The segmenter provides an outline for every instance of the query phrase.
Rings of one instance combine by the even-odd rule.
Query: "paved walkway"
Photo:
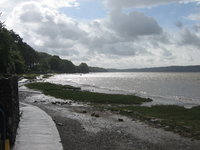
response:
[[[17,134],[15,145],[13,150],[63,150],[62,144],[60,142],[60,137],[56,127],[53,121],[49,115],[39,108],[38,107],[22,103],[20,108],[23,113],[20,121],[18,131],[18,136]]]

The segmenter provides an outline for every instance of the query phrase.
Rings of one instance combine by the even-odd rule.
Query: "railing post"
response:
[[[6,136],[6,119],[4,111],[0,108],[0,132],[1,138],[0,136],[1,140],[0,138],[2,145],[1,146],[1,150],[5,150],[5,146]]]

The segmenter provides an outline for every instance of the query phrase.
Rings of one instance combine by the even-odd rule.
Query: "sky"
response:
[[[91,66],[107,68],[117,68],[121,69],[130,68],[156,67],[160,66],[185,65],[200,65],[200,0],[16,0],[0,0],[1,21],[5,21],[6,28],[13,30],[22,37],[24,41],[30,45],[36,50],[40,52],[45,52],[53,55],[57,55],[64,59],[70,60],[77,65],[84,62]]]

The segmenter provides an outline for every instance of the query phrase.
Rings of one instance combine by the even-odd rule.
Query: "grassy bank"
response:
[[[185,109],[184,107],[174,106],[158,106],[148,107],[134,106],[130,106],[128,107],[119,107],[111,108],[112,111],[119,111],[120,114],[132,117],[134,119],[138,119],[156,127],[160,127],[165,129],[166,130],[174,131],[175,132],[187,137],[192,137],[200,140],[200,107],[194,107],[191,109]]]
[[[33,79],[38,79],[36,78],[42,75],[42,78],[46,78],[45,79],[50,77],[54,75],[52,74],[41,74],[31,73],[29,74],[22,74],[18,76],[22,77],[23,77],[23,78],[32,80]]]
[[[80,88],[72,87],[73,86],[60,85],[48,83],[30,83],[25,85],[28,86],[26,87],[33,89],[39,90],[43,92],[44,94],[56,97],[57,98],[65,99],[69,99],[77,101],[89,102],[94,103],[113,104],[141,104],[144,102],[149,102],[153,100],[149,99],[143,98],[137,96],[131,95],[113,94],[109,94],[97,93],[86,91],[81,91]]]
[[[24,74],[20,76],[24,77],[22,78],[29,79],[36,79],[38,75],[39,76],[41,74]]]

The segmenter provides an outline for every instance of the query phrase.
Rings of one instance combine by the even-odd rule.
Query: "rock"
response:
[[[83,110],[82,113],[87,113],[87,111],[85,110]]]
[[[59,126],[65,126],[61,123],[55,123]]]
[[[99,114],[95,114],[95,117],[100,117]]]
[[[95,116],[95,113],[92,113],[91,116]]]
[[[124,120],[120,118],[118,120],[119,122],[123,122]]]
[[[54,102],[51,102],[51,104],[56,105],[58,103]]]

